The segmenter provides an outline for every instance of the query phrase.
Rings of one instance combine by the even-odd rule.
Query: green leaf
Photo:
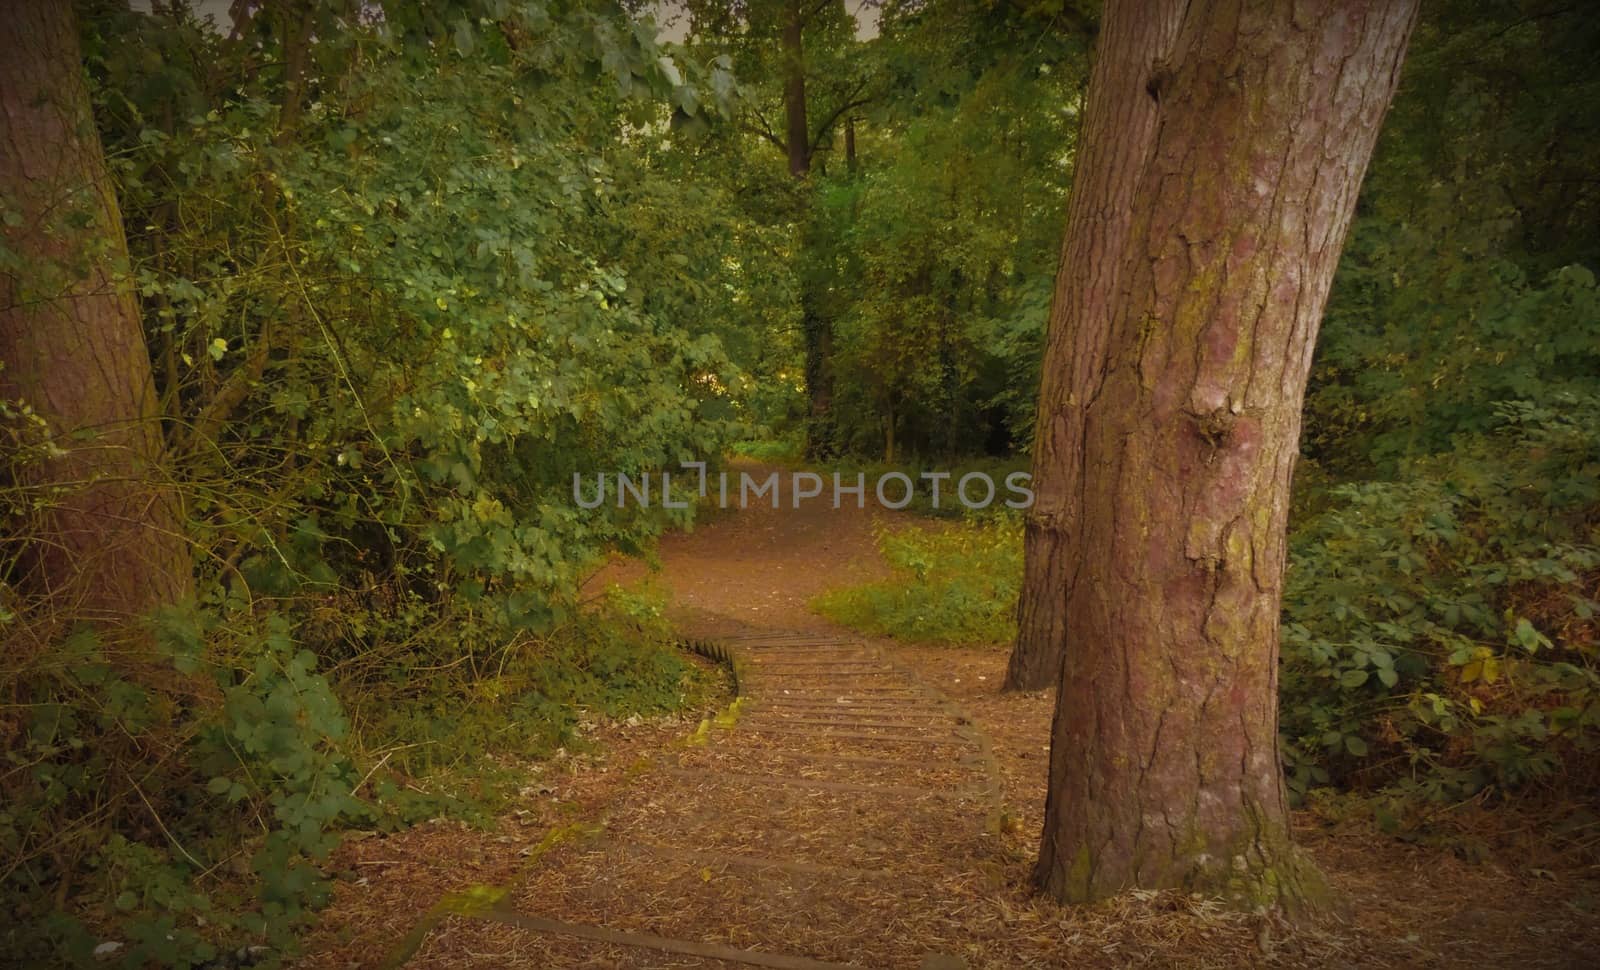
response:
[[[1544,636],[1525,618],[1519,618],[1515,626],[1514,635],[1516,642],[1530,653],[1536,653],[1540,647],[1547,647],[1551,645],[1550,641]]]

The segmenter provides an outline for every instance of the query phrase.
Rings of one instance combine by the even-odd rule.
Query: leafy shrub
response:
[[[1021,581],[1021,519],[1014,515],[996,515],[991,518],[941,526],[916,526],[876,531],[877,546],[895,574],[890,579],[824,593],[813,602],[813,607],[833,620],[868,633],[919,642],[986,645],[1011,641],[1015,632],[1015,609]]]
[[[1477,1],[1431,4],[1419,22],[1400,92],[1385,123],[1328,307],[1306,401],[1304,463],[1297,476],[1283,643],[1283,734],[1291,785],[1299,793],[1321,785],[1387,790],[1396,803],[1459,799],[1471,794],[1581,785],[1595,776],[1597,539],[1600,372],[1600,233],[1595,233],[1600,184],[1573,176],[1595,153],[1598,81],[1591,65],[1600,23],[1571,9],[1530,21],[1509,8]]]
[[[0,951],[41,966],[89,960],[95,940],[117,940],[124,965],[193,966],[243,944],[282,954],[326,892],[319,866],[344,826],[391,827],[443,811],[472,812],[494,800],[496,759],[535,756],[571,740],[579,713],[656,713],[691,701],[707,684],[674,650],[647,605],[584,607],[578,587],[609,549],[637,549],[690,514],[608,506],[581,513],[570,499],[573,472],[644,472],[722,453],[753,383],[723,345],[752,346],[753,288],[785,286],[760,257],[774,233],[731,216],[715,183],[680,179],[661,162],[670,118],[716,113],[732,93],[728,71],[668,56],[616,6],[519,4],[467,5],[449,19],[413,4],[321,3],[280,18],[258,10],[233,38],[205,28],[179,3],[146,15],[119,4],[81,4],[83,49],[155,369],[173,488],[184,497],[198,600],[146,630],[59,631],[47,603],[12,587],[29,538],[25,527],[0,529],[0,737],[8,757],[0,772]],[[26,467],[51,457],[47,431],[23,401],[0,401],[0,522],[15,527],[53,500]],[[0,250],[0,269],[36,275],[42,270]],[[300,82],[261,63],[302,62]]]
[[[1491,787],[1500,790],[1561,779],[1580,782],[1590,768],[1600,717],[1600,456],[1600,398],[1568,398],[1561,409],[1515,403],[1497,407],[1499,427],[1491,435],[1459,438],[1456,452],[1412,462],[1400,479],[1332,487],[1329,506],[1294,530],[1285,602],[1282,732],[1292,789],[1300,793],[1319,785],[1389,786],[1432,799],[1458,799]]]
[[[97,938],[124,944],[114,955],[126,967],[198,965],[241,943],[281,954],[326,891],[317,865],[337,843],[334,830],[365,811],[353,795],[358,780],[345,746],[347,722],[312,653],[295,648],[281,615],[207,631],[194,616],[167,616],[157,630],[158,645],[179,673],[215,686],[195,697],[130,681],[109,661],[93,633],[80,631],[6,678],[25,699],[26,720],[6,739],[9,765],[0,783],[6,802],[0,817],[0,844],[8,861],[0,882],[12,919],[4,930],[7,955],[42,963],[87,962]]]
[[[443,813],[476,817],[494,809],[517,779],[508,767],[574,742],[579,717],[662,713],[702,702],[716,683],[672,647],[659,602],[618,592],[580,619],[539,637],[522,634],[489,650],[494,624],[462,622],[449,641],[415,639],[384,662],[347,663],[330,678],[317,671],[317,656],[291,637],[289,617],[173,613],[158,626],[160,648],[176,670],[216,686],[202,699],[166,692],[123,678],[92,634],[83,631],[35,657],[31,669],[4,671],[18,698],[1,724],[8,762],[0,773],[0,898],[9,917],[0,929],[0,947],[8,957],[38,965],[107,965],[91,953],[101,941],[117,942],[114,965],[190,967],[254,946],[253,962],[271,963],[293,951],[298,932],[328,896],[323,864],[349,826],[388,829]]]

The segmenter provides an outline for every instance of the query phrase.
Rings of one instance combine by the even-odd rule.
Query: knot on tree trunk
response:
[[[1174,74],[1173,68],[1165,58],[1157,58],[1152,63],[1146,84],[1146,91],[1153,100],[1159,102],[1165,92],[1169,87]]]
[[[1214,450],[1224,447],[1232,437],[1243,408],[1235,402],[1230,403],[1204,412],[1188,411],[1191,423],[1197,435]]]
[[[1065,509],[1056,508],[1041,508],[1037,499],[1024,515],[1024,523],[1026,527],[1050,531],[1063,531],[1067,518]]]

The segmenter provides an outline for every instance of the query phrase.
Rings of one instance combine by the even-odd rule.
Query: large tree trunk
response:
[[[1367,161],[1393,91],[1416,10],[1416,0],[1195,0],[1187,7],[1169,62],[1151,79],[1160,112],[1154,146],[1137,188],[1135,215],[1098,386],[1071,389],[1085,398],[1078,458],[1081,513],[1072,546],[1077,574],[1066,596],[1067,641],[1052,735],[1049,797],[1036,879],[1043,890],[1063,900],[1094,900],[1133,887],[1173,887],[1222,894],[1242,905],[1295,909],[1314,898],[1319,881],[1292,849],[1277,743],[1278,630],[1290,484],[1300,430],[1300,408],[1320,317]]]
[[[1107,7],[1096,47],[1069,204],[1067,226],[1048,327],[1032,461],[1035,501],[1025,520],[1023,596],[1019,599],[1018,628],[1004,687],[1008,690],[1039,690],[1056,684],[1067,633],[1065,618],[1067,593],[1080,563],[1072,548],[1084,471],[1082,447],[1085,409],[1103,376],[1106,342],[1124,265],[1123,253],[1132,229],[1136,189],[1156,136],[1157,101],[1147,89],[1156,66],[1169,52],[1183,14],[1185,0],[1132,0]]]
[[[4,229],[5,244],[22,257],[27,276],[0,275],[0,396],[30,404],[44,421],[58,456],[17,470],[12,487],[26,487],[40,506],[24,524],[27,547],[14,565],[16,582],[56,617],[118,626],[191,591],[191,564],[176,497],[163,474],[159,406],[128,269],[123,228],[92,118],[70,3],[59,0],[9,0],[0,6],[0,189],[21,219]]]

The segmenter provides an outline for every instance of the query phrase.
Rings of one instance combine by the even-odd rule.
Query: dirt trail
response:
[[[738,709],[708,730],[647,757],[637,768],[636,781],[607,804],[592,828],[553,849],[491,904],[439,920],[411,958],[409,966],[666,967],[756,966],[791,970],[922,965],[928,959],[961,966],[939,898],[949,882],[971,878],[999,829],[999,777],[988,741],[964,712],[878,648],[832,629],[806,610],[806,602],[828,587],[879,575],[871,527],[888,512],[813,500],[798,508],[753,507],[662,543],[660,584],[670,591],[674,623],[690,637],[717,640],[739,659]],[[595,583],[635,583],[647,574],[636,562],[606,570]],[[484,956],[464,963],[463,950]]]
[[[1004,649],[918,648],[853,636],[810,613],[805,604],[820,591],[883,574],[872,540],[873,523],[901,516],[814,501],[799,508],[756,508],[729,514],[662,543],[659,584],[671,593],[671,616],[686,634],[727,644],[742,660],[744,700],[716,724],[672,723],[601,729],[607,754],[551,766],[526,789],[527,804],[486,833],[445,822],[347,846],[340,861],[361,879],[343,884],[304,965],[519,968],[944,968],[1331,966],[1593,966],[1600,942],[1591,911],[1569,905],[1600,889],[1594,873],[1524,846],[1482,864],[1298,816],[1298,835],[1349,902],[1346,921],[1293,930],[1177,893],[1133,894],[1097,907],[1062,908],[1032,896],[1027,881],[1041,820],[1051,699],[999,694]],[[594,584],[644,580],[649,570],[630,562],[603,571]]]
[[[886,572],[874,547],[873,526],[903,522],[913,517],[879,506],[868,492],[862,509],[847,495],[837,510],[832,507],[831,494],[804,501],[794,509],[786,481],[782,493],[783,507],[775,509],[764,501],[742,509],[716,513],[710,522],[690,532],[664,537],[659,548],[662,571],[651,579],[670,592],[673,620],[687,636],[713,637],[728,631],[748,632],[752,629],[841,632],[807,609],[807,603],[822,591],[881,577]],[[599,573],[588,585],[598,588],[613,582],[627,585],[651,575],[639,561],[628,561]],[[744,472],[760,480],[773,471],[787,476],[789,470],[753,463],[736,461],[729,469],[730,477]]]

